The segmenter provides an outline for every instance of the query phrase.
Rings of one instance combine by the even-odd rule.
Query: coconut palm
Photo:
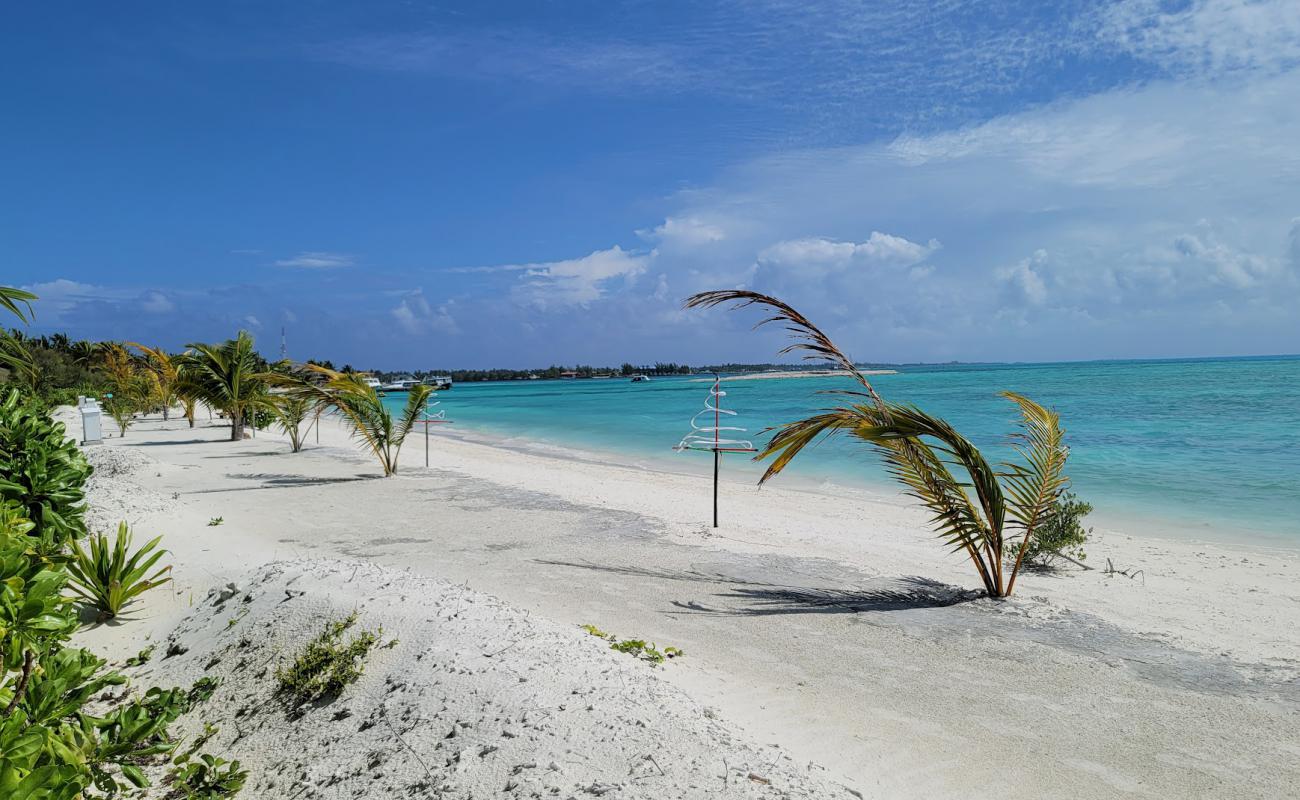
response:
[[[242,440],[248,414],[267,405],[267,385],[262,368],[262,361],[254,349],[254,339],[245,331],[240,331],[236,338],[220,344],[193,343],[186,346],[191,351],[179,357],[179,367],[185,374],[186,391],[214,408],[224,412],[231,420],[231,441]]]
[[[289,438],[292,452],[296,453],[300,451],[304,442],[303,437],[305,432],[303,428],[304,422],[320,408],[320,400],[305,393],[286,392],[270,395],[271,409],[277,424]]]
[[[384,404],[373,387],[366,384],[364,374],[340,372],[317,365],[307,364],[294,375],[267,374],[267,380],[284,388],[286,396],[308,399],[315,407],[336,409],[357,440],[363,443],[378,459],[386,478],[397,471],[399,453],[405,439],[424,411],[426,402],[433,390],[431,386],[419,385],[412,387],[407,396],[407,404],[396,418]]]
[[[102,369],[112,391],[105,399],[104,408],[119,426],[119,436],[123,438],[136,413],[147,410],[156,400],[159,391],[157,377],[154,373],[140,369],[129,353],[122,345],[115,343],[105,343]]]
[[[139,343],[132,342],[127,344],[140,350],[146,363],[156,378],[157,386],[155,399],[161,404],[163,420],[168,421],[171,406],[179,399],[178,390],[180,379],[180,358],[169,354],[160,348],[152,348]]]
[[[730,290],[700,293],[687,299],[686,308],[709,307],[735,301],[735,308],[761,305],[773,313],[758,324],[780,323],[795,341],[780,352],[800,352],[808,359],[832,361],[854,378],[861,389],[832,391],[846,401],[819,414],[780,426],[757,459],[772,459],[760,483],[780,473],[808,445],[826,435],[845,433],[878,449],[890,474],[927,507],[938,535],[957,552],[966,552],[991,597],[1005,597],[1011,595],[1028,545],[1036,529],[1048,519],[1068,481],[1063,472],[1068,453],[1058,415],[1023,396],[1008,391],[1001,394],[1019,407],[1022,431],[1013,435],[1014,448],[1024,462],[990,465],[977,448],[944,421],[913,406],[884,401],[850,359],[815,325],[781,300],[750,291]]]

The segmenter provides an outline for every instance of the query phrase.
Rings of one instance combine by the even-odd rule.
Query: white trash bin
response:
[[[102,443],[101,410],[94,399],[88,399],[81,409],[81,413],[83,425],[83,445]]]

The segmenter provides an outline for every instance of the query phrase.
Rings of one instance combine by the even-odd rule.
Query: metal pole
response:
[[[426,403],[424,411],[424,422],[425,428],[424,432],[425,446],[425,465],[427,469],[429,466],[429,429],[428,398],[426,398]]]
[[[713,508],[713,527],[718,528],[718,497],[719,469],[721,454],[719,450],[714,449],[714,475]]]

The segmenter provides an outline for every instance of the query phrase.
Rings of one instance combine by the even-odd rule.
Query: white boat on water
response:
[[[649,382],[650,380],[649,376],[642,374],[633,374],[630,379],[631,382]]]
[[[378,390],[387,393],[397,393],[408,392],[416,386],[425,385],[432,386],[435,390],[444,391],[452,388],[452,379],[448,376],[432,376],[422,381],[408,377],[400,378],[394,381],[379,386]]]
[[[382,384],[379,380],[371,377],[364,379],[365,384],[372,389],[378,391],[382,389]]]
[[[394,392],[408,392],[413,388],[421,384],[421,381],[409,377],[405,377],[381,385],[380,390],[387,393]]]

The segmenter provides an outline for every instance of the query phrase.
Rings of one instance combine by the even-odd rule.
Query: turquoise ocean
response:
[[[1250,540],[1271,545],[1300,546],[1300,356],[1244,358],[900,367],[898,373],[870,378],[885,399],[913,404],[945,418],[994,460],[1010,457],[1007,435],[1015,429],[1015,406],[996,395],[1004,389],[1021,392],[1061,413],[1071,451],[1069,473],[1078,496],[1096,505],[1095,523],[1190,538]],[[675,453],[670,449],[690,430],[689,419],[704,406],[710,384],[693,375],[632,383],[625,378],[459,384],[435,398],[457,432],[480,434],[510,443],[531,442],[590,452],[605,460],[703,472],[708,453]],[[817,391],[853,386],[847,378],[824,378],[724,381],[724,407],[738,411],[731,423],[749,429],[745,436],[758,445],[767,437],[762,430],[830,406],[834,399]],[[847,439],[831,439],[801,455],[778,481],[895,491],[872,450]],[[728,476],[757,479],[762,467],[732,455],[725,464]],[[385,401],[400,406],[405,398],[395,394]]]

